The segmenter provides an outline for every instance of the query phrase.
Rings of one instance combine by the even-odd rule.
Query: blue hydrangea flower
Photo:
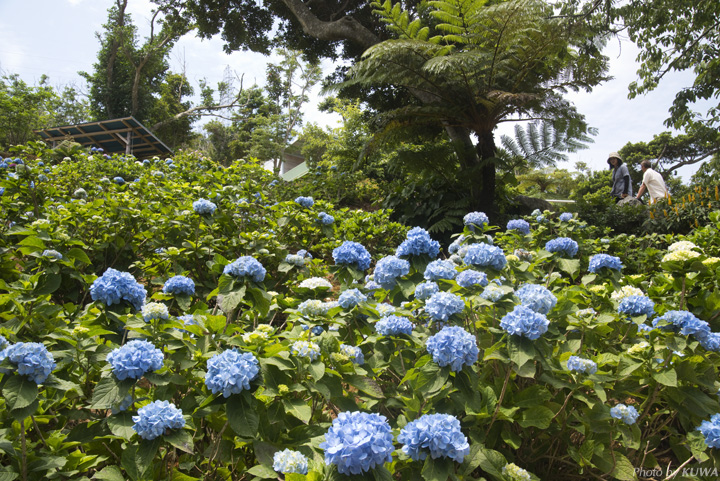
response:
[[[450,316],[462,312],[465,306],[464,300],[459,296],[445,292],[437,292],[430,297],[425,306],[425,310],[434,321],[440,322],[446,322]]]
[[[162,291],[167,294],[178,295],[186,295],[191,296],[195,294],[195,284],[193,280],[185,276],[178,275],[172,277],[165,282]]]
[[[580,372],[588,374],[594,374],[597,370],[597,365],[594,361],[587,359],[581,358],[577,356],[570,356],[567,361],[567,366],[568,370],[573,371]]]
[[[314,317],[320,317],[326,315],[329,310],[334,306],[330,303],[319,300],[312,299],[304,301],[299,305],[297,309],[303,316]]]
[[[454,279],[457,274],[455,266],[451,261],[445,260],[435,260],[428,264],[424,272],[424,278],[430,281],[434,281],[442,279],[447,279],[449,280]]]
[[[502,474],[508,477],[513,481],[531,481],[531,476],[529,472],[513,463],[507,463],[502,469]]]
[[[123,177],[117,176],[112,180],[117,184],[119,185],[123,185],[125,183],[125,179]]]
[[[151,440],[163,435],[167,430],[174,429],[182,429],[185,425],[185,421],[182,414],[182,411],[173,404],[166,401],[155,401],[137,410],[139,415],[131,417],[134,423],[133,428],[142,439]]]
[[[375,329],[378,334],[385,336],[393,336],[401,334],[409,335],[412,333],[414,326],[410,320],[404,317],[393,315],[389,315],[382,318],[375,323]]]
[[[333,223],[335,219],[334,218],[334,217],[324,212],[320,212],[318,215],[318,220],[321,224],[325,225],[329,225]]]
[[[312,259],[312,255],[305,250],[300,250],[295,254],[287,254],[284,262],[300,267],[304,266],[306,261]]]
[[[534,340],[538,338],[548,330],[549,321],[544,315],[536,312],[525,306],[520,305],[515,307],[513,311],[505,315],[501,320],[500,327],[511,335],[519,335]]]
[[[562,222],[566,222],[572,219],[573,219],[573,214],[568,212],[564,212],[566,213],[562,213],[559,217],[559,220]]]
[[[339,474],[348,474],[355,475],[365,473],[379,465],[392,460],[392,453],[394,449],[392,432],[385,416],[374,413],[352,412],[341,412],[333,421],[332,425],[325,437],[325,441],[319,447],[325,451],[325,465],[336,464]]]
[[[11,345],[4,350],[4,357],[16,366],[18,374],[25,376],[32,380],[37,384],[42,384],[54,369],[56,364],[52,355],[42,343],[29,343],[20,342]]]
[[[638,412],[634,406],[627,406],[623,404],[617,404],[615,407],[611,408],[610,413],[611,417],[621,420],[627,424],[635,424],[639,415]]]
[[[426,348],[432,356],[435,363],[442,367],[450,365],[451,370],[456,372],[462,370],[464,365],[472,366],[477,361],[479,353],[476,338],[462,328],[457,326],[446,326],[433,336],[429,337],[426,342]]]
[[[197,320],[193,314],[186,314],[188,315],[183,315],[178,317],[178,319],[182,321],[185,326],[194,325],[199,325],[199,324]]]
[[[297,341],[292,344],[290,351],[293,355],[300,357],[305,357],[312,361],[316,360],[320,355],[320,351],[319,347],[316,343],[309,341]]]
[[[429,234],[426,230],[419,227],[415,227],[408,232],[405,242],[403,241],[396,251],[396,256],[414,256],[427,255],[434,259],[438,255],[440,246],[438,241],[432,240]]]
[[[259,370],[259,365],[258,361],[252,353],[239,351],[234,348],[215,355],[207,363],[208,370],[205,377],[205,385],[210,389],[213,394],[222,393],[224,398],[228,398],[232,394],[237,394],[244,390],[250,390],[250,382],[258,376]]]
[[[555,253],[561,253],[568,257],[573,257],[577,254],[578,250],[578,243],[572,239],[565,237],[560,237],[551,240],[546,243],[545,248],[548,252]]]
[[[605,267],[611,269],[620,271],[623,267],[622,263],[618,257],[607,255],[609,254],[596,254],[591,257],[589,261],[588,271],[592,273],[597,273],[601,268]]]
[[[428,281],[417,285],[415,289],[414,294],[415,298],[421,300],[426,300],[431,296],[439,291],[439,287],[436,282]]]
[[[448,250],[449,253],[452,254],[458,253],[459,249],[461,248],[464,241],[465,241],[465,236],[461,235],[458,237],[449,245]]]
[[[139,379],[148,372],[157,371],[163,367],[163,355],[162,351],[146,340],[132,340],[126,344],[113,350],[106,358],[112,367],[112,372],[118,380],[133,379]]]
[[[4,350],[9,346],[9,342],[7,340],[4,336],[0,335],[0,350]]]
[[[710,334],[710,327],[708,323],[697,318],[695,315],[688,311],[678,310],[672,310],[657,318],[652,321],[653,327],[658,327],[658,324],[663,321],[678,329],[684,335],[694,335],[697,337],[702,337]]]
[[[483,243],[469,245],[463,257],[463,262],[468,265],[472,265],[478,267],[490,267],[499,270],[503,269],[507,263],[506,258],[501,248]]]
[[[136,310],[140,310],[145,302],[147,292],[144,287],[137,282],[131,274],[118,271],[112,268],[108,268],[103,275],[95,280],[91,286],[90,290],[91,296],[94,301],[100,301],[104,303],[108,306],[115,304],[119,304],[122,300],[129,302]]]
[[[492,302],[496,302],[502,298],[505,294],[503,290],[499,288],[497,284],[491,282],[483,291],[480,296],[484,299]]]
[[[156,302],[150,302],[152,303],[145,304],[142,308],[142,313],[143,317],[146,322],[150,322],[154,320],[167,320],[169,316],[168,308],[164,304]]]
[[[528,222],[524,220],[520,219],[516,219],[514,220],[510,220],[507,224],[506,228],[508,231],[512,230],[516,230],[526,235],[530,233],[530,226]]]
[[[62,260],[63,257],[62,254],[57,251],[52,249],[47,249],[49,250],[44,250],[42,254],[42,257],[51,257],[55,259]]]
[[[370,267],[371,257],[368,251],[362,244],[351,241],[345,241],[342,245],[334,249],[332,254],[334,260],[337,265],[345,265],[352,266],[361,271],[365,271]]]
[[[475,226],[482,227],[489,222],[489,218],[485,213],[481,212],[470,212],[464,216],[463,221],[464,221],[464,225],[468,226],[471,230],[475,231]]]
[[[385,289],[390,290],[397,284],[397,278],[407,275],[410,269],[410,265],[408,261],[394,256],[388,256],[379,260],[376,265],[373,275],[374,281],[376,282]]]
[[[238,278],[245,277],[249,278],[253,281],[258,283],[263,281],[266,274],[266,270],[259,261],[250,256],[241,256],[233,262],[225,266],[223,273],[231,275]]]
[[[339,305],[345,309],[350,309],[358,305],[359,303],[367,301],[367,296],[362,293],[358,288],[352,288],[354,289],[349,289],[342,292],[339,297],[338,300]]]
[[[345,344],[341,344],[340,349],[340,353],[345,355],[355,364],[360,365],[364,364],[364,355],[362,351],[359,347]]]
[[[276,452],[273,457],[273,469],[277,472],[284,474],[295,473],[306,475],[308,471],[308,459],[302,453],[288,449]]]
[[[425,414],[418,419],[407,424],[401,431],[397,441],[403,444],[402,451],[416,461],[425,459],[429,453],[433,459],[444,457],[452,459],[461,464],[465,456],[469,454],[469,444],[466,436],[462,433],[459,420],[454,416],[447,414]]]
[[[461,287],[468,288],[477,285],[484,287],[488,285],[487,274],[470,269],[460,272],[457,277],[456,281]]]
[[[696,334],[696,337],[700,343],[706,350],[716,352],[720,351],[720,333],[715,333],[711,332],[706,334],[704,333],[700,333]]]
[[[520,300],[522,305],[531,309],[541,314],[546,314],[557,304],[557,299],[548,289],[541,285],[533,284],[526,284],[516,291],[516,294]]]
[[[700,431],[705,438],[706,445],[711,448],[720,448],[720,412],[712,416],[710,421],[704,420],[701,425],[696,429]]]
[[[200,199],[193,202],[193,208],[195,212],[200,215],[212,215],[215,211],[217,207],[216,204],[206,199]]]
[[[295,199],[296,203],[304,207],[309,208],[313,206],[314,204],[314,199],[311,197],[300,196]]]
[[[644,314],[648,317],[654,316],[654,302],[646,296],[638,295],[631,295],[621,299],[618,309],[619,313],[631,316],[639,316]]]
[[[381,317],[389,315],[395,312],[397,308],[393,305],[388,303],[381,303],[374,306]]]

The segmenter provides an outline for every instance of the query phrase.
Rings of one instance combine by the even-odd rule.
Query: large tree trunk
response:
[[[492,131],[477,132],[478,141],[476,145],[476,149],[479,160],[479,168],[474,171],[478,175],[472,176],[479,180],[479,189],[475,190],[476,194],[471,197],[471,206],[475,209],[485,212],[492,219],[498,215],[495,196],[496,190],[496,160],[495,156],[497,151],[494,140],[494,136]]]

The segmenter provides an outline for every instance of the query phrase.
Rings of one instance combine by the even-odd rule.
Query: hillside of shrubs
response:
[[[468,212],[451,242],[441,244],[422,228],[393,223],[390,211],[339,208],[318,195],[293,195],[293,188],[251,160],[220,166],[196,152],[143,160],[91,150],[64,156],[31,145],[0,162],[0,480],[362,480],[554,480],[717,479],[720,468],[720,379],[720,212],[712,212],[686,235],[611,235],[576,213],[537,212],[496,227],[483,212]]]

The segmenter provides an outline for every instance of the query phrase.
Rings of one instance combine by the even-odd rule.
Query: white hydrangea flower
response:
[[[637,344],[636,344],[629,348],[627,352],[630,354],[635,354],[641,352],[649,347],[650,345],[647,341],[643,341]]]
[[[701,256],[699,253],[691,250],[677,250],[668,253],[662,258],[662,262],[668,262],[675,261],[682,262],[690,260]]]
[[[644,296],[644,292],[640,289],[632,286],[626,285],[611,294],[611,299],[618,302],[625,298],[633,295]]]
[[[332,284],[327,280],[323,278],[319,277],[312,277],[302,281],[299,285],[300,288],[316,289],[319,288],[332,288]]]
[[[697,249],[699,247],[693,243],[689,241],[678,241],[669,246],[668,249],[669,252],[682,251],[689,251],[693,249]]]

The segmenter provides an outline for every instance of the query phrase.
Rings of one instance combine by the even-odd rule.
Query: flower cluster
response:
[[[434,260],[428,264],[424,272],[424,278],[427,280],[434,281],[442,279],[454,279],[457,274],[455,266],[451,261],[445,260]]]
[[[454,254],[458,252],[462,246],[466,238],[464,235],[461,235],[455,239],[448,247],[448,251],[450,254]]]
[[[320,212],[318,215],[318,220],[321,224],[325,225],[329,225],[333,223],[335,219],[334,218],[333,216],[328,214],[324,212]]]
[[[407,318],[394,315],[388,315],[376,322],[375,329],[378,334],[385,336],[393,336],[401,334],[405,334],[410,335],[414,327],[413,323]]]
[[[134,423],[133,428],[142,439],[151,440],[163,435],[169,429],[182,429],[185,425],[185,421],[182,414],[182,411],[173,404],[166,401],[155,401],[137,410],[139,415],[131,417]]]
[[[169,314],[167,306],[161,303],[155,302],[150,303],[146,304],[142,307],[142,313],[143,317],[146,322],[150,322],[154,320],[166,320],[169,318]]]
[[[639,415],[638,412],[634,406],[627,406],[623,404],[617,404],[615,407],[611,408],[610,413],[611,417],[617,419],[621,420],[627,424],[635,424]]]
[[[51,249],[43,250],[42,257],[48,257],[60,260],[62,260],[63,257],[61,253],[56,250]]]
[[[376,305],[376,309],[378,313],[381,317],[389,315],[395,312],[397,308],[393,305],[388,303],[381,303]]]
[[[325,451],[325,461],[326,465],[335,464],[340,474],[361,474],[392,460],[392,453],[394,449],[391,429],[385,417],[376,413],[350,412],[341,412],[334,420],[325,437],[325,441],[319,445]]]
[[[108,306],[115,304],[119,304],[122,300],[129,302],[136,310],[140,310],[145,302],[147,292],[144,287],[137,282],[131,274],[118,271],[112,268],[108,268],[103,275],[95,280],[91,286],[90,290],[91,296],[94,301],[100,301],[104,303]]]
[[[633,295],[638,296],[645,296],[642,290],[638,288],[632,286],[626,285],[620,289],[615,291],[611,295],[611,299],[618,302],[625,298]]]
[[[590,257],[589,262],[588,271],[592,273],[596,273],[602,268],[606,268],[620,271],[623,267],[622,263],[618,257],[607,255],[609,254],[597,254]]]
[[[442,367],[450,365],[451,370],[456,371],[461,371],[464,365],[470,366],[477,361],[479,353],[476,338],[462,328],[457,326],[446,326],[433,336],[429,337],[426,342],[426,348],[432,356],[435,363]]]
[[[309,341],[297,341],[292,344],[290,351],[293,355],[300,357],[305,357],[312,361],[316,360],[320,355],[320,351],[319,347],[316,343]]]
[[[73,197],[77,199],[87,199],[88,194],[86,190],[82,188],[79,188],[73,192]]]
[[[121,185],[125,184],[125,180],[123,177],[117,176],[113,178],[113,180],[117,185]]]
[[[696,429],[700,431],[705,438],[705,442],[708,447],[715,448],[720,448],[720,412],[712,416],[710,421],[704,420],[701,425]]]
[[[432,258],[436,258],[439,253],[439,242],[432,240],[429,234],[426,230],[419,227],[415,227],[408,232],[406,239],[398,247],[396,251],[396,256],[414,256],[427,255]]]
[[[8,347],[3,354],[9,361],[17,367],[18,374],[25,376],[32,380],[37,384],[41,384],[45,382],[47,378],[55,368],[56,364],[52,355],[42,343],[29,343],[19,342]],[[3,337],[3,341],[7,342]]]
[[[502,469],[502,474],[508,477],[513,481],[531,481],[531,477],[530,473],[526,470],[518,466],[513,463],[507,463]]]
[[[163,355],[162,351],[146,340],[133,340],[109,353],[106,359],[112,367],[112,372],[118,380],[133,379],[140,379],[145,373],[160,370],[163,365]]]
[[[488,285],[487,274],[470,269],[460,272],[457,276],[456,281],[461,287],[468,288],[477,285],[484,287]]]
[[[364,271],[370,267],[371,257],[368,251],[362,244],[351,241],[346,241],[341,245],[334,249],[332,255],[334,260],[337,265],[345,265],[354,267],[359,270]]]
[[[698,249],[698,246],[693,243],[689,241],[679,241],[672,244],[668,247],[668,252],[685,251],[690,251],[694,249]]]
[[[296,203],[304,207],[309,208],[313,206],[314,204],[314,199],[311,197],[300,196],[295,199]]]
[[[683,262],[691,260],[700,257],[700,255],[698,252],[690,250],[677,250],[668,253],[662,258],[662,262]]]
[[[373,275],[374,280],[383,288],[389,290],[393,288],[397,282],[397,278],[407,275],[410,269],[410,265],[408,261],[394,256],[388,256],[379,260],[376,265]]]
[[[300,288],[313,289],[317,289],[321,288],[324,289],[328,289],[332,288],[332,285],[327,279],[319,277],[312,277],[302,281],[299,285]]]
[[[218,206],[214,203],[206,199],[200,199],[192,203],[194,212],[200,215],[212,215],[215,211]]]
[[[339,305],[345,309],[349,309],[354,307],[358,305],[359,303],[367,301],[367,296],[358,289],[354,287],[353,289],[349,289],[342,292],[339,297],[338,300]]]
[[[425,306],[425,310],[434,321],[440,321],[445,322],[453,315],[462,312],[465,306],[465,302],[461,297],[451,293],[445,292],[437,292],[430,297]]]
[[[275,471],[283,474],[296,473],[304,475],[308,473],[308,458],[299,452],[288,449],[285,450],[276,452],[273,457],[273,468]]]
[[[195,284],[193,280],[185,276],[178,275],[172,277],[165,282],[162,291],[167,294],[178,295],[186,295],[191,296],[195,294]]]
[[[516,219],[514,220],[510,220],[507,224],[506,228],[508,231],[512,230],[516,230],[525,235],[529,234],[530,230],[530,226],[528,222],[524,220],[520,219]]]
[[[492,302],[496,302],[502,298],[506,294],[503,290],[495,284],[491,283],[486,287],[480,295],[482,298]]]
[[[501,320],[500,327],[511,335],[518,335],[526,337],[532,340],[536,340],[547,331],[549,322],[543,314],[537,313],[524,306],[520,305],[515,307],[513,311],[505,315]]]
[[[346,356],[355,364],[360,365],[364,364],[364,355],[361,349],[358,347],[345,344],[341,344],[340,349],[340,353]]]
[[[594,374],[597,370],[597,365],[594,361],[587,359],[581,358],[577,356],[570,356],[567,361],[567,366],[568,370],[573,371],[580,372],[588,374]]]
[[[645,315],[648,317],[654,316],[654,302],[646,296],[640,295],[631,295],[621,299],[618,309],[619,313],[631,316],[636,316]]]
[[[324,302],[320,300],[306,300],[301,303],[298,307],[298,311],[304,316],[313,317],[318,317],[326,315],[330,308],[333,307],[333,304],[328,302]]]
[[[415,289],[414,294],[415,298],[421,300],[426,300],[431,296],[439,291],[439,287],[436,282],[429,281],[418,284]]]
[[[573,214],[568,212],[564,212],[566,213],[562,213],[559,217],[559,220],[562,222],[566,222],[572,219],[573,219]]]
[[[578,243],[572,239],[565,237],[560,237],[548,241],[545,245],[545,250],[552,253],[561,253],[568,257],[573,257],[577,254],[578,250]]]
[[[241,391],[250,389],[250,382],[256,378],[259,372],[259,365],[258,361],[252,353],[246,352],[241,352],[234,348],[215,355],[207,363],[208,370],[205,377],[205,385],[210,389],[213,394],[222,393],[223,397],[227,398],[232,394],[240,393]]]
[[[521,305],[541,314],[546,314],[556,305],[557,299],[548,289],[541,285],[533,284],[526,284],[516,291],[516,294],[521,301]]]
[[[305,250],[301,250],[294,254],[287,254],[284,260],[286,263],[300,267],[304,266],[306,259],[312,259],[312,255]]]
[[[223,273],[239,278],[244,277],[250,278],[253,281],[258,283],[263,281],[266,274],[266,270],[259,261],[250,256],[242,256],[224,267]]]
[[[507,263],[507,260],[501,248],[489,245],[484,243],[476,244],[468,246],[462,261],[466,264],[478,267],[490,267],[499,270],[503,269]]]
[[[444,457],[452,459],[461,464],[465,456],[469,454],[469,444],[466,436],[462,433],[459,420],[454,416],[447,414],[427,414],[409,423],[403,428],[398,436],[398,442],[403,444],[402,451],[414,460],[424,460],[429,452],[433,459]]]
[[[463,219],[464,225],[468,226],[470,230],[474,230],[476,226],[483,227],[484,225],[489,223],[489,218],[485,213],[481,212],[471,212],[466,214]]]
[[[272,334],[274,329],[270,325],[266,324],[260,324],[254,331],[247,333],[242,334],[242,340],[247,344],[255,344],[262,341],[268,340],[270,334]]]

